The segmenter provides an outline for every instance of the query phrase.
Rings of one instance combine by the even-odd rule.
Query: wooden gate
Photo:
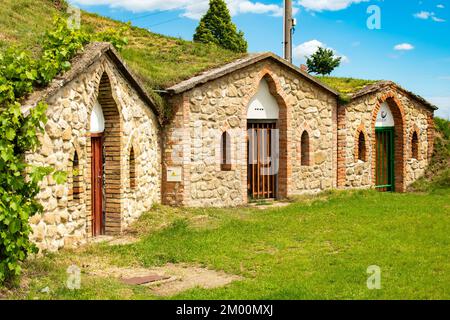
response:
[[[389,127],[387,128],[376,128],[376,188],[380,191],[395,191],[394,176],[395,178],[394,171],[395,170],[394,163],[394,127]]]
[[[248,155],[248,194],[250,199],[265,199],[276,198],[277,190],[277,171],[275,163],[276,159],[272,159],[273,147],[274,140],[277,136],[274,131],[276,128],[276,123],[272,122],[268,122],[266,123],[248,123],[248,139],[247,143]]]

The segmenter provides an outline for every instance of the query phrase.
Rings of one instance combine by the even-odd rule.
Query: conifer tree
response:
[[[232,22],[230,13],[224,0],[210,0],[209,4],[209,8],[206,14],[202,17],[194,35],[194,41],[204,43],[213,43],[227,49],[237,52],[246,52],[248,46],[242,31],[237,31],[236,25]]]

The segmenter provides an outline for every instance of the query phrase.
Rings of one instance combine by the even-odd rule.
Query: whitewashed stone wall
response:
[[[71,195],[72,181],[70,174],[67,183],[58,186],[50,176],[41,183],[41,191],[38,197],[44,207],[44,214],[31,217],[30,221],[33,231],[31,238],[41,250],[55,251],[66,246],[71,247],[86,242],[91,236],[91,214],[88,209],[91,195],[87,190],[90,183],[90,168],[88,159],[89,121],[101,77],[105,71],[111,83],[112,93],[121,117],[122,127],[120,142],[121,174],[121,200],[122,206],[121,225],[123,229],[154,204],[160,202],[161,160],[158,119],[108,58],[102,57],[82,74],[62,88],[48,100],[47,122],[45,135],[41,137],[42,147],[35,153],[27,155],[28,162],[35,165],[50,166],[70,173],[74,151],[78,152],[82,181],[81,186],[83,190],[79,201],[75,201]],[[135,191],[129,189],[129,150],[133,144],[135,150],[137,174]]]
[[[178,190],[183,190],[183,199],[179,201],[165,201],[171,204],[179,204],[189,206],[235,206],[247,203],[247,121],[246,116],[248,103],[257,91],[261,78],[267,73],[277,85],[278,93],[287,106],[287,151],[288,155],[287,166],[287,196],[329,189],[336,185],[336,112],[337,100],[334,95],[287,68],[271,61],[262,61],[205,84],[186,92],[178,99],[174,99],[176,116],[168,131],[166,150],[173,152],[172,145],[174,141],[172,135],[175,130],[186,130],[182,144],[179,164],[183,167],[183,183],[164,182],[166,189],[174,193]],[[232,137],[232,171],[220,171],[219,156],[220,150],[219,145],[221,133],[227,129]],[[300,135],[306,128],[310,137],[312,165],[305,167],[300,166]],[[165,166],[176,165],[171,156],[170,162],[166,156]],[[201,132],[202,140],[195,139]]]
[[[428,163],[429,148],[431,148],[429,141],[429,125],[428,120],[432,112],[422,104],[410,97],[402,91],[388,87],[375,93],[366,95],[356,99],[344,107],[345,109],[345,121],[344,128],[339,130],[339,134],[345,135],[345,144],[341,151],[343,158],[339,159],[345,163],[345,180],[342,187],[347,188],[366,188],[374,186],[375,182],[375,178],[373,175],[373,160],[376,156],[376,152],[373,148],[374,135],[373,128],[373,116],[375,108],[379,103],[383,96],[392,91],[400,103],[404,114],[404,125],[405,143],[403,152],[404,156],[404,187],[406,187],[423,175]],[[362,127],[367,137],[366,142],[367,161],[365,162],[355,159],[355,152],[358,142],[356,132]],[[412,158],[412,135],[415,129],[418,129],[419,151],[419,155],[418,159]],[[398,139],[396,148],[400,147]]]

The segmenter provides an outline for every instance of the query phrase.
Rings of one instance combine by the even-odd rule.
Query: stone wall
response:
[[[396,169],[396,191],[404,191],[407,186],[422,176],[431,156],[433,145],[433,112],[428,108],[402,91],[391,86],[375,92],[365,95],[356,99],[344,106],[339,106],[338,127],[338,148],[339,152],[338,159],[338,186],[342,188],[367,188],[375,185],[375,161],[376,157],[375,146],[375,120],[381,103],[387,101],[396,119],[395,165]],[[366,161],[358,160],[357,154],[358,132],[363,132],[365,137],[366,153]],[[412,158],[412,135],[415,130],[418,136],[418,159]],[[401,128],[397,125],[401,123]]]
[[[337,101],[334,95],[300,75],[277,63],[268,60],[264,60],[197,87],[175,97],[170,101],[175,111],[174,117],[166,131],[165,140],[165,155],[163,161],[163,168],[177,166],[182,167],[182,182],[167,182],[165,172],[163,172],[163,184],[165,203],[175,205],[198,206],[233,206],[247,203],[247,106],[256,92],[262,79],[267,80],[272,94],[277,100],[280,111],[278,126],[280,133],[280,156],[279,193],[281,197],[330,189],[336,185],[336,111]],[[220,137],[225,130],[231,134],[231,156],[232,166],[230,171],[221,171],[220,162]],[[307,166],[300,166],[300,136],[305,129],[309,133],[311,152],[311,164]]]
[[[111,234],[120,232],[144,212],[150,209],[154,203],[160,203],[161,157],[158,119],[111,61],[104,55],[78,77],[63,87],[58,92],[48,99],[48,122],[45,129],[45,134],[41,137],[42,147],[35,153],[27,155],[28,162],[35,165],[46,165],[68,172],[68,180],[64,185],[57,185],[50,176],[41,185],[41,191],[38,197],[44,207],[44,214],[31,217],[30,221],[33,231],[32,239],[41,250],[55,251],[65,246],[75,246],[87,241],[91,236],[91,186],[90,115],[96,99],[101,103],[105,116],[108,135],[105,141],[106,175],[106,232]],[[130,154],[133,148],[135,168],[135,183],[130,183]],[[73,160],[76,151],[78,162]],[[78,170],[73,170],[74,163]],[[113,115],[117,118],[107,119]]]

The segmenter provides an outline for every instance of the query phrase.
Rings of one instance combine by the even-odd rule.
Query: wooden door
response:
[[[276,135],[272,135],[272,131],[276,129],[276,123],[248,123],[248,141],[247,145],[248,157],[248,196],[252,199],[268,199],[276,197],[277,183],[277,173],[274,169],[274,159],[272,159],[273,147],[272,149],[274,141],[272,141]]]
[[[387,128],[376,128],[376,188],[380,191],[394,191],[394,172],[395,168],[394,163],[394,128],[389,127]]]
[[[103,193],[104,188],[103,179],[103,139],[101,135],[96,135],[91,137],[92,157],[91,179],[92,181],[92,232],[93,236],[97,236],[104,233],[103,204]]]

